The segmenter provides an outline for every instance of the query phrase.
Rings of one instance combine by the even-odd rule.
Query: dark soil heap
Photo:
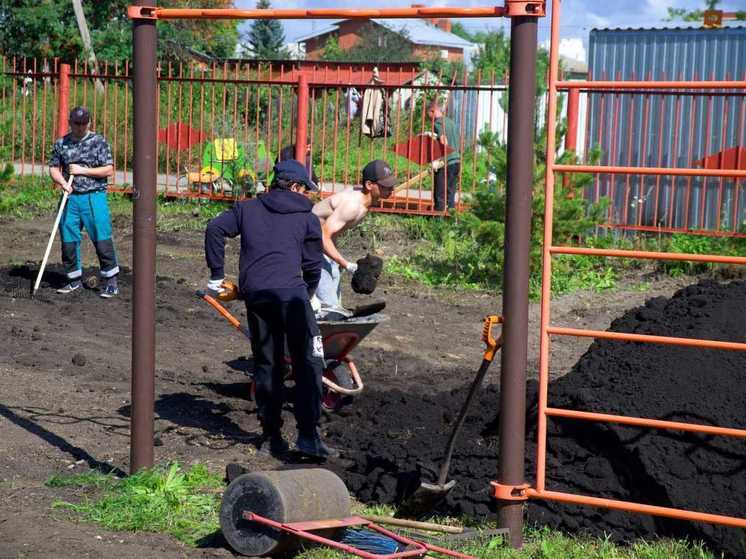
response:
[[[741,439],[632,428],[585,421],[549,420],[547,489],[741,517],[746,516],[746,441]],[[569,373],[550,385],[549,406],[632,416],[741,428],[746,428],[746,354],[741,352],[607,341],[595,342]],[[349,451],[354,463],[339,472],[360,500],[396,504],[419,484],[420,479],[433,482],[452,423],[463,400],[472,374],[464,370],[464,389],[430,396],[424,386],[421,393],[369,391],[325,425],[331,442]],[[613,331],[742,342],[746,342],[746,281],[728,283],[702,282],[679,291],[671,298],[650,299],[644,307],[629,311],[610,325]],[[657,535],[703,540],[711,547],[737,557],[746,557],[746,531],[722,527],[543,501],[529,501],[528,520],[574,532],[607,533],[620,540]],[[487,489],[490,480],[496,479],[498,389],[489,385],[475,401],[454,456],[450,476],[459,482],[439,512],[483,516],[495,507]],[[528,382],[527,480],[535,478],[536,381]]]

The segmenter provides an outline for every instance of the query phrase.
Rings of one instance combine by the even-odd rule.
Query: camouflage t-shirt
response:
[[[77,141],[70,133],[55,142],[49,162],[49,167],[60,167],[65,180],[69,179],[68,165],[73,163],[89,167],[99,167],[113,164],[112,152],[109,145],[102,135],[90,132],[82,139]],[[107,189],[107,177],[74,176],[72,185],[74,192],[83,193]]]

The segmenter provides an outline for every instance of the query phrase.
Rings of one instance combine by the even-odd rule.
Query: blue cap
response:
[[[309,177],[307,169],[301,163],[294,159],[286,159],[275,164],[273,170],[275,179],[286,181],[292,183],[304,184],[309,191],[319,191],[318,187]]]

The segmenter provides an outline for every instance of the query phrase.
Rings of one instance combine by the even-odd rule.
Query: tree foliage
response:
[[[704,12],[707,10],[717,10],[722,0],[704,0],[704,9],[698,10],[689,10],[681,8],[667,7],[668,15],[665,21],[676,21],[703,22],[704,18]],[[737,20],[746,20],[746,11],[737,11],[735,18]]]
[[[242,46],[253,58],[263,60],[274,60],[288,58],[289,53],[285,50],[285,35],[280,21],[275,19],[257,19],[252,22],[248,31],[242,38]],[[259,0],[256,5],[257,9],[269,9],[271,5],[269,0]]]
[[[0,0],[0,49],[3,55],[34,58],[51,58],[58,57],[63,61],[70,62],[83,57],[84,52],[71,2],[56,0]],[[237,21],[225,20],[175,20],[159,22],[159,56],[163,59],[183,60],[190,56],[190,51],[195,51],[218,58],[232,57],[238,38]],[[127,6],[131,5],[131,0],[100,0],[95,2],[84,2],[83,7],[90,32],[94,51],[99,60],[113,62],[131,59],[132,25],[126,14]],[[165,7],[205,7],[220,8],[233,7],[233,0],[161,0],[157,5]]]

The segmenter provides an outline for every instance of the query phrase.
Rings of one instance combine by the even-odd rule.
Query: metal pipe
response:
[[[565,138],[565,151],[572,151],[577,157],[578,115],[579,117],[579,95],[580,91],[577,89],[571,89],[568,95],[567,118],[567,130]],[[568,174],[563,177],[563,186],[568,189],[570,185],[570,178]],[[568,192],[568,196],[574,197],[574,192]]]
[[[518,485],[524,483],[525,422],[525,401],[527,356],[529,261],[532,211],[534,132],[533,128],[536,91],[537,17],[517,17],[511,19],[511,43],[508,139],[508,168],[505,231],[505,253],[503,303],[505,322],[503,333],[505,342],[502,358],[500,401],[500,440],[498,482],[507,485]],[[510,543],[515,548],[522,548],[523,504],[518,501],[498,502],[498,527],[510,529]]]
[[[306,144],[308,136],[309,87],[309,81],[306,73],[301,72],[298,77],[298,89],[297,94],[298,98],[297,107],[297,121],[295,147],[295,159],[305,165],[306,163]],[[307,169],[310,177],[312,172],[311,168]]]
[[[723,436],[727,436],[739,438],[746,438],[746,429],[740,429],[698,424],[617,415],[556,408],[548,408],[545,412],[547,416],[589,421],[611,423],[647,428],[663,429]]]
[[[545,182],[545,201],[542,258],[542,277],[540,327],[539,386],[538,397],[537,442],[536,473],[536,488],[543,491],[545,485],[546,467],[547,418],[545,414],[548,398],[550,339],[547,330],[550,322],[551,306],[551,272],[552,259],[549,250],[553,241],[553,208],[555,176],[551,169],[555,159],[556,136],[555,131],[557,100],[556,84],[559,72],[559,59],[558,55],[559,41],[560,0],[552,0],[552,13],[551,20],[549,74],[548,82],[547,133]]]
[[[706,177],[735,177],[746,178],[746,170],[728,169],[681,168],[636,167],[593,165],[579,165],[555,164],[551,168],[556,172],[595,173],[624,174],[627,173],[645,175],[699,176]]]
[[[683,520],[704,522],[742,528],[746,528],[746,519],[679,509],[642,504],[631,502],[584,496],[552,491],[539,491],[529,488],[525,494],[531,498],[550,500],[572,504],[585,505],[624,511],[679,519]]]
[[[746,351],[746,343],[729,342],[716,340],[707,340],[699,339],[627,333],[559,327],[548,327],[547,332],[552,335],[556,335],[582,337],[588,337],[596,339],[604,339],[629,342],[680,346],[685,347],[692,347],[706,349],[714,349],[734,351]]]
[[[501,7],[482,7],[468,8],[444,7],[420,8],[353,9],[256,9],[252,10],[232,9],[171,8],[157,8],[150,10],[142,10],[142,14],[159,19],[297,19],[329,19],[412,18],[444,18],[457,17],[461,18],[484,17],[499,17],[505,15],[505,9]],[[127,11],[130,18],[140,10],[133,6]],[[150,2],[151,7],[156,2]]]
[[[59,88],[57,126],[57,137],[63,137],[68,131],[69,95],[70,97],[70,65],[66,63],[61,63],[59,70]]]
[[[152,467],[154,459],[153,435],[154,431],[155,314],[155,281],[156,241],[155,235],[156,211],[156,128],[157,124],[156,89],[156,54],[157,34],[155,20],[142,19],[133,21],[133,59],[134,63],[133,96],[134,131],[133,184],[133,234],[132,360],[131,431],[130,471],[134,473],[143,468]],[[154,3],[153,0],[138,0],[137,4]]]
[[[549,251],[553,254],[584,255],[591,256],[629,258],[642,259],[665,260],[728,264],[746,265],[746,257],[719,255],[676,253],[631,250],[586,248],[580,247],[550,246]]]
[[[621,81],[608,81],[600,80],[598,81],[561,81],[557,82],[557,89],[581,89],[591,91],[596,90],[623,89],[627,90],[632,89],[680,89],[741,89],[746,88],[746,80],[737,81],[725,80],[689,81],[662,81],[658,80],[642,81],[629,80]]]

